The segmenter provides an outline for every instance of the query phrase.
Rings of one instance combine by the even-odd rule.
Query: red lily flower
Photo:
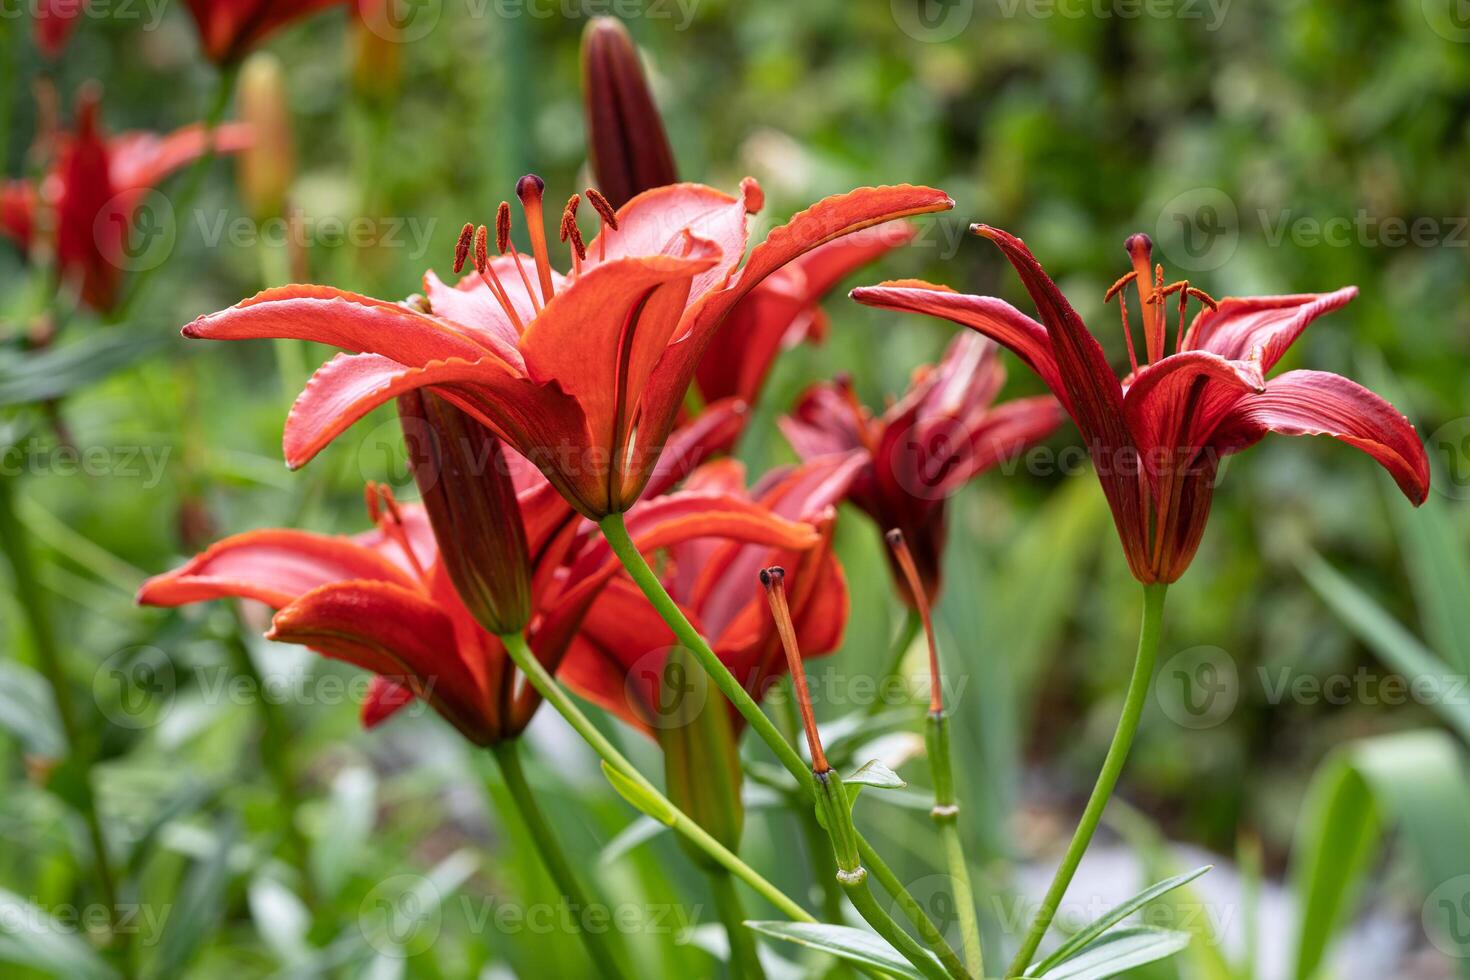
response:
[[[913,229],[897,224],[875,233],[836,240],[806,253],[756,285],[732,309],[701,359],[695,376],[699,394],[707,402],[734,396],[754,404],[778,353],[808,340],[825,340],[827,322],[818,302],[845,276],[913,238]],[[675,183],[678,178],[672,151],[635,44],[620,21],[606,16],[590,19],[582,40],[583,93],[589,164],[599,186],[616,207],[646,190]]]
[[[810,524],[818,530],[820,543],[808,549],[691,536],[666,550],[668,561],[663,583],[720,659],[753,697],[760,699],[787,668],[779,637],[755,583],[758,570],[773,560],[783,560],[793,572],[792,608],[805,655],[814,657],[832,652],[841,645],[849,610],[845,578],[831,547],[836,503],[843,497],[861,462],[857,459],[832,457],[772,471],[747,493],[742,464],[729,459],[706,464],[692,474],[682,492],[726,499],[747,499],[781,517]],[[559,675],[570,689],[651,735],[659,725],[664,661],[677,641],[630,581],[622,576],[609,584],[586,618]],[[743,721],[731,705],[729,716],[738,733]]]
[[[205,55],[217,64],[234,63],[266,37],[289,23],[341,3],[345,0],[188,0],[188,7],[195,20]]]
[[[539,705],[539,695],[519,679],[498,638],[480,625],[460,597],[423,507],[397,505],[387,488],[369,486],[368,503],[375,530],[350,538],[286,529],[251,531],[222,540],[178,569],[147,581],[137,595],[141,604],[169,606],[228,597],[255,599],[277,610],[268,639],[305,644],[325,656],[347,661],[378,675],[362,710],[363,723],[370,728],[420,696],[475,744],[486,745],[520,734]],[[552,672],[560,666],[589,608],[621,567],[591,526],[581,521],[565,522],[566,504],[541,490],[544,485],[526,466],[516,466],[518,476],[532,481],[517,494],[529,550],[532,616],[526,636],[533,651]],[[809,525],[787,520],[748,500],[699,492],[676,492],[650,498],[628,514],[629,529],[641,550],[651,550],[712,537],[800,552],[817,546],[822,537]]]
[[[993,405],[1006,378],[994,344],[976,335],[961,334],[953,341],[939,365],[918,368],[908,393],[876,419],[858,402],[848,379],[815,385],[802,396],[792,414],[780,420],[782,429],[798,455],[807,460],[838,454],[863,461],[847,496],[885,531],[899,529],[907,541],[927,595],[933,600],[939,592],[948,496],[972,478],[1050,435],[1064,418],[1059,403],[1048,395]],[[886,549],[900,596],[913,607],[914,599],[892,552]]]
[[[903,282],[855,290],[852,297],[868,305],[935,315],[977,330],[1011,349],[1046,382],[1077,423],[1092,457],[1134,576],[1144,583],[1173,582],[1186,570],[1202,537],[1220,458],[1253,445],[1270,431],[1291,435],[1330,435],[1364,451],[1386,468],[1412,503],[1423,503],[1430,483],[1427,458],[1411,424],[1382,398],[1342,376],[1318,371],[1294,370],[1267,381],[1264,377],[1312,320],[1347,303],[1358,291],[1352,286],[1329,293],[1228,299],[1217,303],[1185,281],[1164,286],[1162,266],[1152,267],[1148,236],[1134,235],[1125,243],[1135,268],[1108,292],[1119,297],[1133,370],[1120,383],[1101,348],[1020,238],[980,224],[972,230],[996,243],[1020,275],[1042,318],[1039,324],[998,298],[960,295],[925,283]],[[1132,283],[1140,293],[1146,362],[1139,364],[1128,327],[1125,287]],[[1166,302],[1177,296],[1180,329],[1173,354],[1166,354]],[[1193,296],[1205,307],[1184,330],[1185,303]]]
[[[127,249],[136,214],[146,193],[166,176],[205,154],[210,142],[204,126],[190,125],[165,136],[144,132],[129,132],[110,138],[104,135],[98,118],[99,98],[96,89],[84,91],[78,102],[75,131],[58,141],[55,163],[42,181],[39,195],[27,181],[7,181],[0,192],[0,232],[28,251],[34,243],[41,208],[54,211],[54,250],[62,280],[78,287],[82,301],[95,310],[108,310],[116,301],[122,273],[129,265]],[[235,152],[249,144],[249,129],[237,123],[216,128],[213,141],[218,152]]]
[[[671,185],[641,194],[615,213],[594,190],[587,193],[604,227],[596,239],[584,246],[574,217],[580,196],[574,195],[562,217],[562,237],[573,246],[572,268],[566,275],[551,268],[542,221],[541,180],[529,175],[518,185],[534,251],[529,263],[509,244],[509,207],[503,204],[496,218],[499,258],[489,259],[486,228],[461,234],[457,266],[474,250],[476,274],[450,286],[426,273],[424,300],[410,307],[320,286],[289,286],[270,290],[188,325],[185,336],[210,339],[283,337],[313,340],[349,349],[318,370],[287,419],[284,443],[288,466],[300,466],[366,412],[406,391],[427,385],[484,424],[537,466],[576,509],[593,520],[631,507],[653,472],[706,345],[733,306],[767,276],[819,245],[878,223],[953,205],[940,191],[914,186],[867,188],[825,199],[775,230],[739,265],[746,246],[746,215],[761,206],[760,188],[748,178],[738,199],[697,184]]]
[[[44,56],[54,60],[60,56],[76,25],[76,20],[82,12],[85,0],[37,0],[33,10],[33,36],[36,44]]]

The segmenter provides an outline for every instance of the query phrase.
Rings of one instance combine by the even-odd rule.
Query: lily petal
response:
[[[138,591],[137,601],[144,605],[173,606],[228,597],[254,599],[278,609],[326,583],[348,579],[378,580],[411,589],[415,583],[402,568],[370,548],[348,538],[287,529],[263,529],[224,538],[177,569],[149,579]]]
[[[290,285],[267,289],[223,311],[200,317],[182,329],[185,337],[218,340],[269,338],[303,339],[328,344],[354,353],[365,352],[380,354],[413,368],[454,357],[474,361],[491,352],[484,346],[451,329],[446,323],[396,304],[324,286]]]
[[[1351,380],[1329,372],[1297,370],[1269,380],[1263,393],[1242,398],[1219,425],[1213,441],[1221,453],[1232,453],[1251,446],[1269,432],[1291,435],[1329,435],[1366,452],[1387,470],[1410,501],[1418,506],[1427,498],[1430,478],[1427,456],[1412,424],[1386,400]]]
[[[1192,323],[1185,337],[1183,348],[1210,351],[1229,359],[1248,359],[1259,348],[1263,371],[1269,372],[1313,320],[1345,305],[1357,295],[1357,287],[1349,286],[1329,293],[1238,298],[1230,297],[1221,301],[1217,310],[1203,309]]]
[[[459,657],[453,623],[427,596],[390,583],[371,581],[334,582],[307,593],[277,613],[267,639],[306,645],[321,653],[387,677],[426,700],[474,742],[488,744],[486,695],[472,671]]]
[[[1150,461],[1150,476],[1158,476],[1157,465],[1189,465],[1204,446],[1217,425],[1243,394],[1264,392],[1266,385],[1259,361],[1230,360],[1208,351],[1184,351],[1142,367],[1133,377],[1124,397],[1124,409],[1138,449],[1143,458]],[[1167,460],[1153,460],[1152,452],[1167,449]],[[1188,458],[1178,458],[1181,450]]]

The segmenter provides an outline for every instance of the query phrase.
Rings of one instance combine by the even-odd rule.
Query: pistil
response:
[[[825,757],[818,728],[814,717],[808,685],[784,586],[784,569],[779,565],[762,569],[759,573],[785,653],[811,756],[813,772],[818,775],[830,772],[832,768]]]
[[[521,202],[532,246],[533,255],[539,278],[543,302],[549,302],[554,294],[554,290],[544,225],[542,202],[545,181],[533,174],[526,174],[517,183],[516,193]]]

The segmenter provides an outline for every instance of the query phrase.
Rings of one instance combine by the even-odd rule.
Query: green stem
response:
[[[1008,978],[1021,977],[1030,964],[1055,915],[1081,860],[1089,845],[1123,768],[1145,704],[1160,643],[1162,616],[1167,584],[1155,583],[1144,587],[1144,604],[1136,657],[1121,717],[1094,788],[1064,858],[1016,956],[1006,974]]]
[[[926,748],[931,768],[935,802],[930,815],[938,828],[944,845],[962,939],[966,968],[975,977],[984,977],[983,952],[971,881],[958,823],[959,810],[954,789],[947,713],[942,709],[928,714],[926,721]]]
[[[17,603],[27,620],[41,671],[51,691],[69,756],[84,770],[78,784],[79,807],[87,829],[97,884],[108,911],[111,935],[117,943],[116,953],[126,976],[132,975],[129,947],[131,932],[118,929],[118,894],[97,802],[91,784],[91,751],[83,746],[84,734],[81,729],[71,687],[49,612],[49,604],[38,579],[27,530],[17,516],[14,479],[0,472],[0,546],[11,566]]]
[[[921,626],[921,618],[915,609],[908,609],[906,617],[893,642],[888,665],[880,677],[880,681],[876,689],[877,693],[868,708],[868,715],[876,715],[889,707],[881,695],[888,687],[891,680],[900,675],[902,663]]]
[[[843,911],[842,893],[835,877],[836,867],[831,858],[824,833],[806,800],[798,795],[789,795],[788,800],[800,827],[814,880],[819,882],[822,892],[822,906],[824,920],[835,923],[842,921]],[[789,675],[784,682],[785,697],[781,699],[782,709],[777,717],[784,729],[783,734],[790,744],[796,744],[801,737],[800,726],[793,687]]]
[[[628,534],[622,514],[614,513],[602,519],[599,525],[610,546],[636,584],[683,645],[691,651],[717,687],[732,703],[814,803],[818,800],[816,782],[806,763],[719,659],[669,595]],[[895,875],[878,857],[866,840],[858,833],[856,839],[861,854],[884,888],[898,903],[925,941],[947,966],[960,962],[937,928]]]
[[[574,920],[592,906],[546,818],[535,799],[522,767],[516,740],[506,740],[493,745],[491,749],[503,776],[511,800],[547,871],[563,897]],[[583,928],[578,930],[586,949],[602,976],[622,979],[629,976],[612,947],[610,937],[604,932]]]
[[[511,659],[545,701],[550,703],[607,764],[661,803],[673,817],[670,826],[792,920],[811,923],[817,921],[800,906],[709,834],[696,822],[680,810],[622,755],[570,698],[530,649],[522,635],[513,633],[500,636]]]
[[[239,73],[238,63],[220,67],[212,103],[204,119],[205,150],[189,168],[173,209],[176,222],[184,222],[203,183],[205,176],[216,157],[215,134],[229,104]],[[114,323],[124,321],[140,300],[153,272],[165,263],[160,263],[141,270],[132,277],[116,307],[110,313],[108,319]]]
[[[765,975],[759,960],[757,945],[751,930],[744,925],[745,916],[740,898],[730,874],[722,869],[710,871],[709,876],[717,910],[726,932],[730,947],[730,969],[732,977],[743,977],[749,980],[765,980]]]

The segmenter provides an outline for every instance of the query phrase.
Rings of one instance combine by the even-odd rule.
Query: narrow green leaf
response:
[[[163,930],[157,954],[149,968],[149,975],[162,980],[189,975],[187,967],[206,940],[210,937],[225,911],[225,893],[230,881],[229,857],[236,840],[235,828],[228,822],[215,838],[213,851],[209,856],[193,865],[186,877]]]
[[[601,764],[604,774],[615,790],[625,800],[641,812],[666,826],[673,826],[677,818],[676,812],[663,800],[649,793],[640,785],[611,766],[604,760]]]
[[[44,678],[32,669],[16,661],[0,661],[0,727],[15,736],[30,754],[56,760],[66,754],[66,741],[56,711],[54,698]]]
[[[880,937],[866,930],[822,923],[804,923],[780,921],[746,921],[745,926],[771,937],[822,951],[852,963],[893,976],[915,980],[923,980],[923,975]]]
[[[56,398],[92,384],[125,367],[148,356],[173,339],[172,332],[165,330],[129,330],[114,328],[91,333],[83,340],[33,353],[15,354],[0,358],[0,406],[38,402]]]
[[[1144,927],[1116,930],[1103,936],[1078,954],[1039,976],[1040,980],[1103,980],[1123,974],[1128,970],[1172,956],[1188,947],[1191,938],[1188,933]]]
[[[1203,866],[1192,871],[1171,877],[1153,885],[1121,903],[1072,936],[1052,953],[1029,969],[1032,974],[1042,974],[1075,956],[1119,922],[1156,899],[1198,878],[1210,870],[1212,866]]]

